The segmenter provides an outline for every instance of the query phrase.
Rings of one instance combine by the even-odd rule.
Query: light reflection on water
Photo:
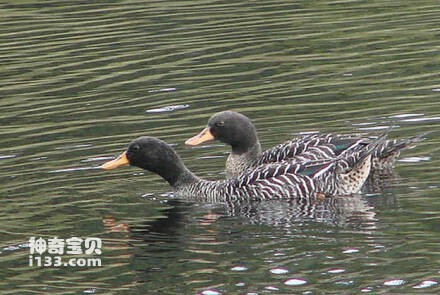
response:
[[[33,293],[147,293],[158,291],[169,294],[294,293],[349,293],[370,292],[385,293],[438,292],[438,188],[439,122],[437,42],[439,2],[428,0],[415,4],[403,1],[340,2],[336,1],[290,2],[282,1],[251,3],[240,1],[228,4],[208,1],[195,5],[185,2],[156,3],[143,1],[76,4],[54,1],[42,4],[32,1],[2,3],[1,42],[0,48],[2,80],[0,106],[0,178],[1,182],[0,215],[0,259],[2,274],[0,294]],[[314,132],[371,133],[394,125],[391,137],[402,138],[428,132],[426,140],[401,155],[394,181],[374,182],[380,187],[348,199],[327,200],[321,203],[295,202],[240,203],[223,205],[186,203],[175,198],[164,182],[155,175],[132,168],[103,173],[97,166],[119,154],[131,140],[141,135],[156,136],[172,144],[187,165],[200,177],[222,180],[226,146],[216,143],[196,148],[185,148],[183,141],[202,128],[212,114],[226,109],[241,111],[253,119],[264,147],[272,146],[295,135]],[[102,267],[98,269],[46,268],[29,267],[27,241],[32,236],[54,237],[101,237],[104,242]]]

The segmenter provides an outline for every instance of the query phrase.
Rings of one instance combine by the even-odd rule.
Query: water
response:
[[[123,1],[80,3],[65,1],[4,1],[1,5],[0,42],[0,110],[0,178],[1,182],[0,215],[0,293],[5,294],[157,294],[248,294],[391,293],[439,293],[438,219],[440,208],[438,181],[439,160],[439,10],[439,1],[274,1],[261,2],[181,1]],[[392,137],[400,138],[428,132],[428,139],[413,149],[405,151],[397,164],[398,180],[388,184],[383,192],[324,202],[316,206],[293,202],[222,205],[185,203],[169,194],[170,188],[157,176],[130,167],[104,173],[95,167],[121,152],[132,139],[141,135],[157,136],[172,144],[189,167],[202,178],[222,179],[227,147],[217,143],[197,148],[184,147],[183,141],[202,129],[211,114],[226,109],[243,112],[253,119],[264,147],[269,147],[302,132],[375,132],[392,125]],[[104,242],[101,267],[29,267],[27,241],[32,237],[100,237]]]

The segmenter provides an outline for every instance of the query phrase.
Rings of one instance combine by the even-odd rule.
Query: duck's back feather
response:
[[[345,152],[355,148],[368,145],[375,140],[375,138],[358,136],[356,135],[314,134],[295,138],[280,144],[270,149],[265,150],[253,166],[270,163],[278,162],[289,159],[299,161],[312,160],[329,159],[334,158]],[[387,163],[392,165],[395,158],[399,155],[400,151],[422,140],[424,135],[417,136],[401,140],[386,140],[378,146],[372,155],[373,159],[377,159],[377,163]],[[378,164],[375,168],[379,169],[381,164]]]

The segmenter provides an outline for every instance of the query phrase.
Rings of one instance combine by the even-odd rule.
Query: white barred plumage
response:
[[[379,165],[377,159],[386,158],[396,155],[401,148],[420,140],[420,136],[401,141],[385,140],[387,133],[375,139],[354,138],[345,136],[323,135],[316,134],[306,136],[307,140],[302,139],[292,140],[287,144],[278,145],[272,150],[266,151],[260,161],[269,161],[269,163],[256,166],[246,170],[237,177],[219,181],[210,181],[201,179],[188,170],[171,146],[160,140],[152,137],[141,137],[133,141],[129,146],[126,152],[116,159],[103,165],[103,169],[111,169],[128,164],[148,170],[162,176],[173,188],[178,195],[185,198],[201,201],[216,202],[227,202],[246,199],[253,200],[304,198],[322,198],[328,196],[349,195],[358,192],[368,177],[372,166]],[[296,161],[295,155],[301,159]],[[270,162],[275,160],[279,162]]]
[[[211,139],[217,139],[231,146],[232,150],[226,162],[226,170],[228,179],[244,174],[246,170],[253,169],[263,164],[275,163],[287,160],[295,162],[300,162],[314,160],[335,158],[343,152],[348,151],[361,145],[367,145],[375,140],[373,138],[357,135],[320,134],[318,133],[300,136],[275,146],[262,152],[255,127],[252,123],[249,118],[239,113],[230,111],[226,111],[215,114],[208,120],[208,127],[203,131],[203,135],[210,134],[209,138],[200,138],[202,133],[186,141],[186,144],[195,145]],[[396,158],[399,154],[400,150],[408,146],[421,140],[423,136],[416,136],[408,139],[398,140],[388,140],[382,143],[373,154],[373,169],[386,169],[392,167]]]
[[[300,198],[313,198],[319,194],[327,196],[347,195],[358,192],[360,188],[369,175],[371,156],[377,146],[383,142],[383,138],[368,145],[359,145],[351,150],[344,152],[335,159],[312,160],[301,162],[284,161],[260,166],[243,174],[237,178],[230,179],[223,181],[208,181],[199,179],[193,182],[184,184],[180,183],[175,187],[177,194],[191,199],[204,200],[212,202],[227,202],[246,198],[256,200]]]

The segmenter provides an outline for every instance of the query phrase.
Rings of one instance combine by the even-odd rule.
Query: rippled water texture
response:
[[[216,294],[283,294],[436,293],[440,292],[439,222],[440,210],[439,192],[440,96],[439,72],[440,6],[438,0],[404,1],[201,1],[3,1],[0,5],[0,182],[0,294]],[[264,147],[269,147],[302,132],[373,133],[392,125],[391,138],[402,138],[428,132],[427,139],[411,150],[404,151],[397,163],[397,180],[385,183],[382,191],[313,204],[297,201],[221,205],[188,203],[171,197],[169,188],[159,177],[132,167],[104,173],[95,167],[120,153],[133,138],[142,135],[156,136],[172,144],[189,167],[202,178],[222,179],[227,148],[217,142],[197,148],[184,147],[183,141],[202,129],[211,114],[226,109],[241,111],[253,119]],[[99,237],[103,240],[102,267],[29,267],[28,239],[32,237]]]

